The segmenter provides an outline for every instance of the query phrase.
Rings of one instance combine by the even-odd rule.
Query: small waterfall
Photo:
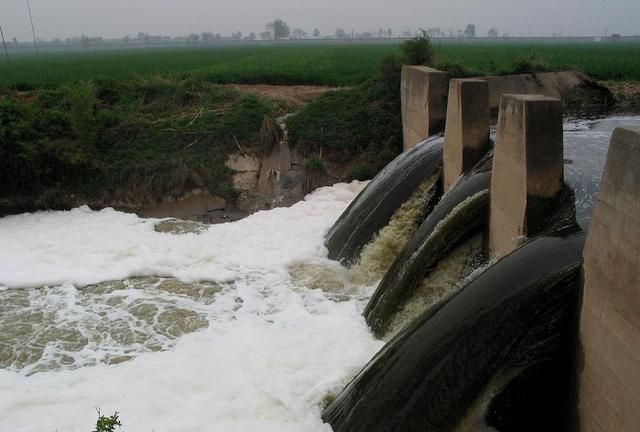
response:
[[[380,172],[355,199],[330,230],[326,238],[325,245],[329,251],[329,258],[343,262],[350,265],[356,262],[364,246],[368,244],[380,230],[387,225],[398,208],[409,199],[416,189],[427,180],[441,174],[442,165],[442,152],[444,139],[440,136],[426,140],[409,151],[400,155]],[[438,200],[440,195],[439,190],[432,199]]]
[[[486,223],[489,200],[490,172],[492,154],[488,154],[472,171],[460,179],[425,220],[382,280],[366,308],[364,314],[374,333],[379,337],[387,335],[388,326],[405,301],[411,298],[421,281],[435,269],[439,261],[445,257],[455,248],[482,230]]]
[[[352,275],[355,283],[364,284],[370,284],[382,278],[409,240],[413,235],[424,218],[433,208],[433,199],[438,192],[440,175],[437,174],[423,183],[412,195],[394,214],[388,224],[377,233],[373,240],[364,247],[356,265],[352,269]]]

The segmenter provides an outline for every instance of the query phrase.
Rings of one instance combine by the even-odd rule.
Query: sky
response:
[[[463,29],[471,23],[476,25],[478,35],[485,35],[492,26],[512,36],[527,36],[550,35],[554,33],[570,36],[611,34],[640,35],[640,0],[367,0],[155,0],[30,0],[36,31],[39,38],[46,39],[85,35],[113,38],[145,32],[155,35],[177,36],[208,31],[225,35],[240,30],[245,34],[263,31],[265,24],[277,17],[284,19],[291,28],[301,28],[310,33],[317,27],[323,34],[332,35],[339,26],[350,32],[376,32],[380,28],[392,28],[395,34],[420,28],[439,27],[444,31]],[[0,0],[0,23],[7,39],[16,37],[20,40],[27,40],[31,37],[26,0]]]

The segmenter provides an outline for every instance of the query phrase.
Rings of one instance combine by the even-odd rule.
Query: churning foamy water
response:
[[[330,431],[319,417],[324,398],[338,392],[382,345],[371,336],[360,313],[373,287],[353,285],[345,269],[327,260],[323,240],[328,229],[364,185],[354,182],[321,189],[292,207],[260,212],[239,222],[187,230],[153,229],[159,220],[143,219],[109,209],[96,212],[84,207],[65,212],[45,212],[0,218],[0,431],[90,431],[95,424],[97,407],[106,415],[119,411],[125,431]]]

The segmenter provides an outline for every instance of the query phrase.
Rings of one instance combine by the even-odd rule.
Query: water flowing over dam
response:
[[[486,223],[486,217],[489,199],[490,173],[492,153],[490,153],[469,173],[462,178],[442,199],[421,225],[400,256],[385,275],[363,313],[376,336],[382,336],[392,311],[396,309],[405,298],[410,297],[420,283],[442,258],[461,243],[480,231]]]
[[[625,124],[640,126],[640,117],[569,121],[564,124],[564,179],[566,186],[543,230],[500,260],[486,254],[492,159],[491,152],[445,192],[442,182],[443,138],[432,138],[399,157],[372,182],[341,184],[319,189],[291,207],[259,212],[239,222],[216,225],[146,219],[108,209],[97,211],[84,207],[62,212],[41,212],[0,218],[0,431],[25,432],[53,430],[87,432],[95,422],[97,407],[106,415],[118,410],[127,431],[377,431],[519,431],[564,430],[570,408],[565,405],[572,390],[573,350],[583,248],[613,128]]]
[[[426,140],[423,144],[399,156],[382,170],[363,192],[354,200],[332,228],[328,234],[325,244],[329,251],[329,258],[352,263],[356,260],[364,246],[372,240],[375,234],[387,224],[395,212],[411,195],[422,183],[431,179],[441,171],[443,138],[436,137]],[[439,194],[432,197],[437,201]]]
[[[584,239],[583,233],[562,237],[547,236],[534,240],[481,274],[450,299],[425,313],[413,322],[408,329],[389,342],[325,411],[324,418],[337,432],[348,431],[391,430],[418,431],[431,430],[452,431],[465,423],[483,425],[486,416],[488,425],[500,430],[528,431],[555,430],[561,424],[563,407],[556,398],[568,385],[568,358],[562,358],[562,346],[570,346],[571,337],[568,324],[575,313],[580,260]],[[533,395],[525,385],[533,383],[540,386]],[[546,388],[536,381],[545,380]],[[565,328],[564,334],[556,328]]]

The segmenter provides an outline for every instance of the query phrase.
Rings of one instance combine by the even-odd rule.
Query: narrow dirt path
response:
[[[300,105],[307,104],[326,92],[333,90],[339,90],[344,88],[339,88],[323,86],[299,85],[286,86],[270,85],[249,85],[239,84],[230,86],[241,91],[254,93],[273,98],[284,99]]]

